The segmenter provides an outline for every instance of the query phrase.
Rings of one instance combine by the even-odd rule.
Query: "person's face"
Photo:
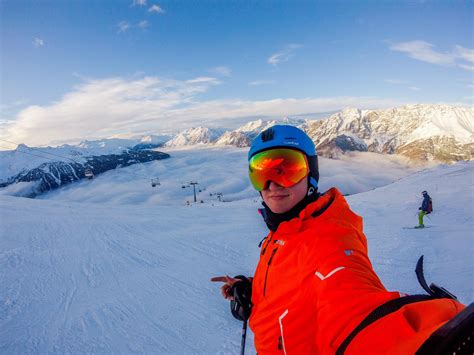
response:
[[[261,191],[262,197],[265,203],[270,209],[274,213],[281,214],[289,211],[290,210],[305,197],[308,189],[308,182],[307,178],[303,178],[300,182],[290,187],[286,188],[275,183],[271,180],[267,188]]]

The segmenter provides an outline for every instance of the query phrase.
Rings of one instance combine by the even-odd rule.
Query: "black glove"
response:
[[[250,316],[252,306],[251,302],[252,286],[252,282],[246,277],[242,275],[239,275],[234,277],[242,281],[235,282],[230,291],[234,298],[230,303],[231,312],[234,317],[238,320],[242,321],[246,321]]]

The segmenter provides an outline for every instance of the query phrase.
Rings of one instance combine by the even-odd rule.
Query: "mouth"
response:
[[[278,201],[284,199],[288,197],[288,195],[275,195],[268,197],[273,200],[277,200]]]

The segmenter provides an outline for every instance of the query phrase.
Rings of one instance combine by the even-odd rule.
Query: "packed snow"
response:
[[[210,277],[220,275],[252,274],[258,260],[258,243],[268,232],[257,211],[260,202],[257,193],[251,189],[246,176],[246,149],[205,148],[168,151],[172,158],[106,172],[93,180],[73,184],[34,200],[0,194],[0,354],[43,353],[155,353],[238,354],[240,350],[241,323],[231,317],[228,303],[220,296],[219,285],[209,282]],[[383,160],[379,156],[362,154],[340,161],[321,159],[321,191],[335,185],[345,192],[365,190],[346,198],[354,211],[363,216],[370,256],[375,269],[388,289],[411,293],[422,293],[414,272],[416,261],[421,254],[425,254],[425,271],[428,282],[435,282],[456,294],[462,303],[470,303],[474,297],[472,256],[474,251],[473,236],[473,162],[434,167],[422,170],[411,168],[396,160]],[[424,220],[430,228],[414,230],[422,190],[428,190],[434,202],[434,212]],[[198,203],[193,202],[192,186],[187,187],[192,180],[198,181]],[[253,336],[249,331],[246,351],[254,355]],[[152,188],[148,176],[159,176],[161,185]],[[227,202],[220,202],[214,194],[218,191]]]

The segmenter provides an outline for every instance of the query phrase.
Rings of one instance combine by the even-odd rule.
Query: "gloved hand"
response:
[[[251,303],[252,285],[252,281],[243,275],[239,275],[234,277],[242,281],[236,282],[232,285],[231,292],[233,298],[230,303],[231,312],[234,317],[235,318],[241,321],[246,321],[250,317],[252,305]]]

